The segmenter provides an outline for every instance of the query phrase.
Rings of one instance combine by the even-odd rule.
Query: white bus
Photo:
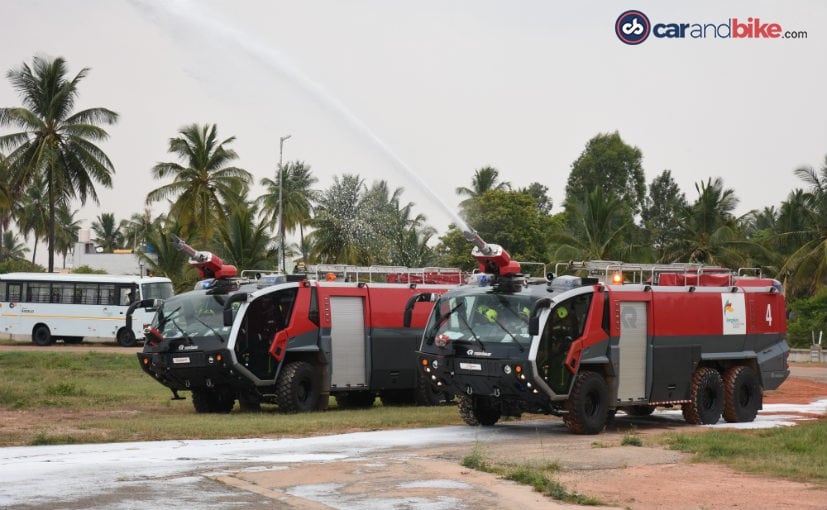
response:
[[[9,335],[30,335],[34,345],[46,346],[60,338],[66,343],[80,343],[83,339],[96,340],[116,340],[121,346],[134,346],[138,339],[143,339],[142,324],[150,322],[155,310],[150,308],[135,310],[135,318],[132,331],[127,330],[125,316],[129,304],[137,300],[154,298],[165,299],[173,295],[172,282],[169,278],[92,274],[28,273],[0,273],[0,332]]]

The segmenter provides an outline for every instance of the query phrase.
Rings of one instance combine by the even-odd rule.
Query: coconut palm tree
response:
[[[275,179],[263,178],[259,183],[266,188],[265,194],[256,200],[261,207],[261,214],[268,219],[267,224],[271,230],[275,230],[278,224],[279,202],[279,183],[283,181],[282,200],[282,212],[284,217],[283,232],[279,232],[280,237],[288,233],[294,233],[298,226],[300,233],[300,242],[302,258],[306,261],[308,253],[305,244],[304,227],[310,221],[314,203],[318,196],[318,191],[311,188],[319,180],[310,172],[310,166],[300,161],[283,165],[281,177],[277,169]]]
[[[586,195],[581,202],[568,203],[568,212],[571,216],[569,223],[571,227],[558,227],[562,229],[570,228],[572,230],[559,230],[551,236],[551,240],[556,246],[552,256],[557,260],[586,260],[593,259],[604,260],[621,259],[625,235],[633,225],[632,218],[628,211],[628,204],[616,196],[606,197],[602,188],[597,187]]]
[[[466,198],[460,204],[460,208],[470,200],[477,198],[487,191],[492,190],[506,191],[511,189],[511,182],[503,181],[499,181],[499,171],[493,167],[485,166],[475,171],[470,188],[464,187],[457,187],[455,190],[456,194]]]
[[[205,242],[212,238],[217,224],[225,217],[223,211],[226,203],[231,200],[240,182],[248,185],[253,178],[248,171],[228,164],[238,158],[237,153],[226,146],[235,141],[235,136],[218,142],[217,125],[202,125],[192,124],[181,128],[179,136],[169,140],[168,152],[175,154],[184,165],[174,162],[157,163],[152,170],[153,179],[172,177],[172,181],[153,190],[147,195],[146,204],[166,199],[172,199],[169,215],[181,226],[181,234],[185,238],[197,235]]]
[[[256,204],[245,201],[240,201],[233,206],[226,221],[218,226],[217,235],[216,251],[221,253],[221,257],[225,262],[235,265],[239,270],[246,269],[266,269],[278,266],[277,254],[276,249],[267,233],[268,227],[266,220],[257,220],[258,208]]]
[[[2,235],[2,250],[8,260],[24,260],[29,249],[24,242],[20,241],[17,234],[9,230],[5,230]]]
[[[41,178],[45,181],[45,193],[48,215],[48,271],[53,271],[54,265],[56,213],[58,205],[68,197],[78,198],[83,205],[89,198],[98,203],[95,182],[111,188],[114,168],[108,156],[94,143],[107,139],[109,134],[99,125],[116,123],[119,114],[104,108],[91,108],[73,113],[80,81],[88,75],[88,68],[84,68],[72,79],[66,79],[67,70],[65,60],[59,57],[53,60],[34,56],[32,67],[25,63],[19,68],[8,71],[7,76],[22,98],[24,107],[0,108],[0,126],[10,126],[22,130],[0,137],[0,148],[12,150],[7,155],[5,163],[11,178],[11,191],[17,193]]]
[[[63,203],[58,207],[56,216],[57,224],[55,230],[55,252],[62,255],[63,261],[62,267],[65,269],[67,255],[73,252],[75,244],[78,240],[78,233],[80,229],[80,220],[75,219],[75,215],[77,214],[78,210],[71,210],[67,204]]]
[[[24,238],[28,241],[30,234],[33,238],[32,263],[34,264],[36,259],[38,244],[41,239],[47,238],[49,230],[49,223],[48,212],[42,207],[42,198],[46,192],[45,190],[46,186],[45,179],[41,178],[34,181],[28,186],[13,207],[13,214],[16,220],[17,225]]]
[[[124,237],[117,222],[113,213],[101,213],[91,225],[92,232],[97,236],[94,240],[106,253],[111,253],[122,246],[124,242]]]
[[[788,292],[792,295],[814,294],[827,284],[827,155],[819,171],[809,166],[801,167],[794,170],[794,174],[809,186],[801,195],[791,194],[792,203],[789,199],[782,207],[781,216],[789,221],[788,209],[799,218],[801,230],[789,231],[787,237],[794,238],[800,242],[799,246],[787,259],[779,271],[780,276],[788,279]]]

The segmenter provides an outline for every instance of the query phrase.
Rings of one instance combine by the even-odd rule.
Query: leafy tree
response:
[[[820,332],[827,333],[827,292],[823,288],[810,298],[797,299],[790,302],[790,317],[788,323],[788,330],[787,339],[792,348],[805,348],[811,346],[814,333],[817,338]]]
[[[624,243],[628,238],[628,234],[634,226],[627,204],[616,196],[605,196],[602,187],[596,187],[579,202],[569,202],[567,213],[570,216],[563,229],[559,229],[551,238],[555,245],[552,258],[558,261],[579,260],[623,260],[623,251],[628,250],[628,243]]]
[[[646,189],[644,172],[642,166],[642,154],[639,148],[627,145],[616,131],[612,133],[599,134],[590,140],[577,160],[573,162],[566,187],[565,202],[566,208],[571,203],[579,203],[586,194],[597,188],[601,189],[604,197],[608,198],[615,197],[621,200],[634,215],[640,212],[644,206]]]
[[[29,249],[18,237],[15,233],[9,230],[5,230],[2,235],[2,246],[3,252],[7,260],[24,260]]]
[[[25,238],[28,240],[30,235],[33,237],[33,246],[31,263],[35,262],[39,240],[47,238],[49,230],[49,220],[47,211],[42,206],[42,198],[45,193],[46,184],[44,179],[38,179],[30,184],[25,190],[18,202],[14,204],[14,209],[13,213],[16,219],[18,227]]]
[[[113,253],[114,250],[123,246],[124,238],[119,225],[113,213],[101,213],[92,224],[91,228],[96,237],[94,240],[98,245],[102,247],[105,253]]]
[[[153,179],[164,179],[171,175],[172,181],[153,190],[147,195],[146,204],[165,199],[173,199],[169,215],[180,224],[184,238],[199,234],[204,242],[211,239],[216,225],[221,222],[225,203],[232,200],[234,190],[238,189],[239,183],[248,184],[253,180],[251,174],[245,170],[228,164],[238,158],[236,152],[226,146],[235,141],[235,136],[218,142],[216,125],[202,125],[192,124],[181,128],[179,136],[169,140],[168,152],[175,154],[184,165],[174,162],[157,163],[152,170]]]
[[[553,206],[553,201],[548,195],[548,187],[537,182],[533,182],[528,187],[518,189],[519,192],[527,194],[536,200],[538,209],[545,214],[550,214]]]
[[[294,233],[296,228],[299,227],[302,259],[307,261],[308,252],[305,244],[304,227],[310,220],[314,204],[319,192],[312,188],[318,180],[311,172],[310,166],[300,161],[291,163],[289,162],[283,166],[282,210],[284,217],[284,232],[280,232],[278,236],[282,237],[287,233]],[[277,170],[275,179],[263,178],[259,183],[266,188],[265,194],[258,198],[262,214],[269,219],[268,225],[274,231],[278,223],[279,201],[279,185],[280,181],[279,170]]]
[[[779,272],[789,282],[788,293],[792,295],[814,294],[824,288],[827,277],[827,156],[819,171],[809,166],[797,168],[793,173],[808,185],[808,189],[803,193],[795,196],[800,200],[788,205],[791,213],[799,213],[801,230],[791,231],[788,237],[794,237],[803,242],[790,255]],[[782,205],[782,215],[786,221],[792,220]]]
[[[466,208],[467,224],[487,243],[501,245],[514,260],[526,262],[543,262],[548,260],[548,240],[551,224],[551,217],[540,210],[534,196],[523,191],[514,191],[490,190],[477,197],[474,201],[468,203]],[[468,270],[476,267],[476,263],[470,255],[473,245],[453,223],[447,234],[440,238],[440,244],[435,250],[439,264]],[[531,269],[526,265],[525,270]]]
[[[62,203],[57,210],[56,219],[57,223],[55,229],[55,251],[62,256],[63,260],[62,266],[65,270],[67,255],[73,252],[75,244],[78,239],[78,233],[80,229],[80,220],[75,219],[75,215],[77,214],[78,210],[71,210],[68,204]]]
[[[160,222],[154,222],[147,237],[148,241],[147,247],[152,246],[152,253],[142,250],[137,252],[139,258],[146,266],[147,272],[159,276],[165,276],[171,279],[176,292],[181,292],[192,289],[198,278],[197,272],[188,262],[190,257],[184,252],[176,249],[170,234],[180,235],[180,226],[171,221],[165,228]]]
[[[12,196],[10,192],[8,178],[8,172],[5,166],[5,156],[0,152],[0,173],[3,177],[0,180],[0,238],[4,235],[10,224],[12,208]],[[4,261],[7,255],[0,245],[0,264]]]
[[[677,242],[682,232],[681,213],[689,206],[685,196],[673,178],[670,170],[665,170],[652,181],[649,187],[649,193],[646,199],[641,215],[642,224],[645,241],[655,250],[657,262],[672,262],[665,259],[668,249]]]
[[[226,222],[219,225],[217,233],[217,250],[225,262],[235,265],[239,270],[248,269],[263,269],[278,265],[275,249],[271,245],[270,238],[267,234],[267,220],[257,220],[258,213],[257,206],[247,201],[239,201],[232,208]]]
[[[733,268],[742,267],[753,267],[755,263],[752,257],[766,255],[760,244],[746,239],[737,226],[737,219],[732,213],[738,203],[734,190],[724,187],[723,180],[719,177],[696,183],[695,187],[699,195],[697,200],[683,211],[681,215],[682,230],[679,241],[674,244],[665,257],[669,260],[720,265]]]
[[[493,167],[485,166],[475,171],[470,188],[466,187],[457,187],[455,190],[456,194],[466,199],[460,203],[460,207],[464,209],[471,202],[481,196],[486,192],[491,190],[504,191],[511,189],[511,185],[508,181],[499,181],[499,171]]]
[[[55,233],[57,206],[68,197],[78,198],[83,205],[89,198],[98,203],[94,182],[111,187],[114,168],[108,156],[94,143],[108,138],[108,134],[99,124],[115,124],[118,114],[105,108],[92,108],[73,113],[79,83],[88,73],[88,68],[84,68],[72,79],[66,79],[66,62],[61,58],[49,59],[34,57],[32,67],[25,63],[19,68],[8,71],[7,76],[22,98],[24,107],[0,108],[0,126],[12,126],[22,130],[15,133],[0,136],[0,148],[9,149],[5,163],[11,177],[11,190],[16,192],[41,179],[45,182],[45,192],[48,214],[47,236],[49,249],[48,270],[54,271]]]
[[[308,236],[313,244],[311,259],[322,263],[359,264],[366,259],[363,247],[359,242],[364,236],[362,232],[366,226],[362,224],[358,215],[358,206],[365,187],[363,179],[356,175],[344,174],[341,179],[335,175],[333,184],[321,194],[311,225],[315,229]]]
[[[123,235],[125,245],[134,251],[146,246],[147,238],[151,229],[153,224],[153,220],[151,216],[151,209],[145,208],[143,213],[133,213],[129,219],[121,221],[119,228]]]

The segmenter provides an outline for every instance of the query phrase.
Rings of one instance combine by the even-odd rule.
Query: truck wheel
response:
[[[53,340],[49,329],[46,325],[42,324],[38,324],[34,329],[32,333],[32,342],[39,346],[47,346],[51,344]]]
[[[707,367],[700,367],[693,374],[690,386],[690,402],[682,404],[682,412],[686,422],[694,425],[707,424],[714,424],[718,422],[721,416],[724,405],[724,389],[721,377],[717,370]]]
[[[724,400],[723,417],[728,422],[752,422],[762,407],[762,390],[756,374],[749,366],[736,366],[728,369],[724,374],[723,380],[724,390]]]
[[[216,413],[225,414],[230,412],[234,406],[235,400],[233,393],[227,388],[202,388],[202,389],[192,389],[192,397],[193,405],[197,413]]]
[[[471,426],[492,426],[501,418],[501,411],[493,405],[489,398],[477,396],[471,396],[463,394],[459,398],[459,409],[460,415],[464,422]]]
[[[623,408],[623,410],[627,415],[632,416],[640,417],[647,416],[651,415],[655,410],[655,406],[647,405],[636,405],[632,406]]]
[[[340,393],[335,395],[337,406],[343,409],[362,409],[372,407],[374,404],[376,396],[373,392],[367,391],[350,391],[352,392]]]
[[[440,390],[430,383],[426,377],[421,374],[417,375],[417,387],[415,397],[416,405],[425,406],[430,406],[441,405],[450,402],[454,396],[451,393]]]
[[[285,412],[309,412],[316,408],[320,395],[320,386],[316,372],[311,364],[307,362],[292,362],[285,365],[279,375],[276,386],[276,399],[279,409]]]
[[[124,328],[119,329],[116,335],[117,344],[123,347],[133,347],[137,344],[136,339],[134,332],[124,327]]]
[[[596,434],[602,431],[608,421],[609,408],[608,403],[609,393],[608,386],[604,378],[596,372],[584,371],[576,376],[569,399],[565,402],[567,413],[564,417],[564,422],[570,432],[578,434]]]

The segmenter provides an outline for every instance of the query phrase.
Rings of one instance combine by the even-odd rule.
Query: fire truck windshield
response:
[[[478,344],[484,351],[492,344],[500,345],[505,344],[515,345],[522,351],[527,347],[529,338],[528,323],[531,307],[531,299],[529,295],[486,293],[482,294],[444,297],[437,304],[426,329],[425,342],[429,345],[445,346],[450,342],[468,342]]]
[[[214,337],[224,343],[230,328],[223,325],[223,307],[226,296],[222,295],[211,295],[199,292],[191,292],[172,297],[164,302],[158,309],[153,319],[152,324],[166,339],[182,337],[186,339]]]

